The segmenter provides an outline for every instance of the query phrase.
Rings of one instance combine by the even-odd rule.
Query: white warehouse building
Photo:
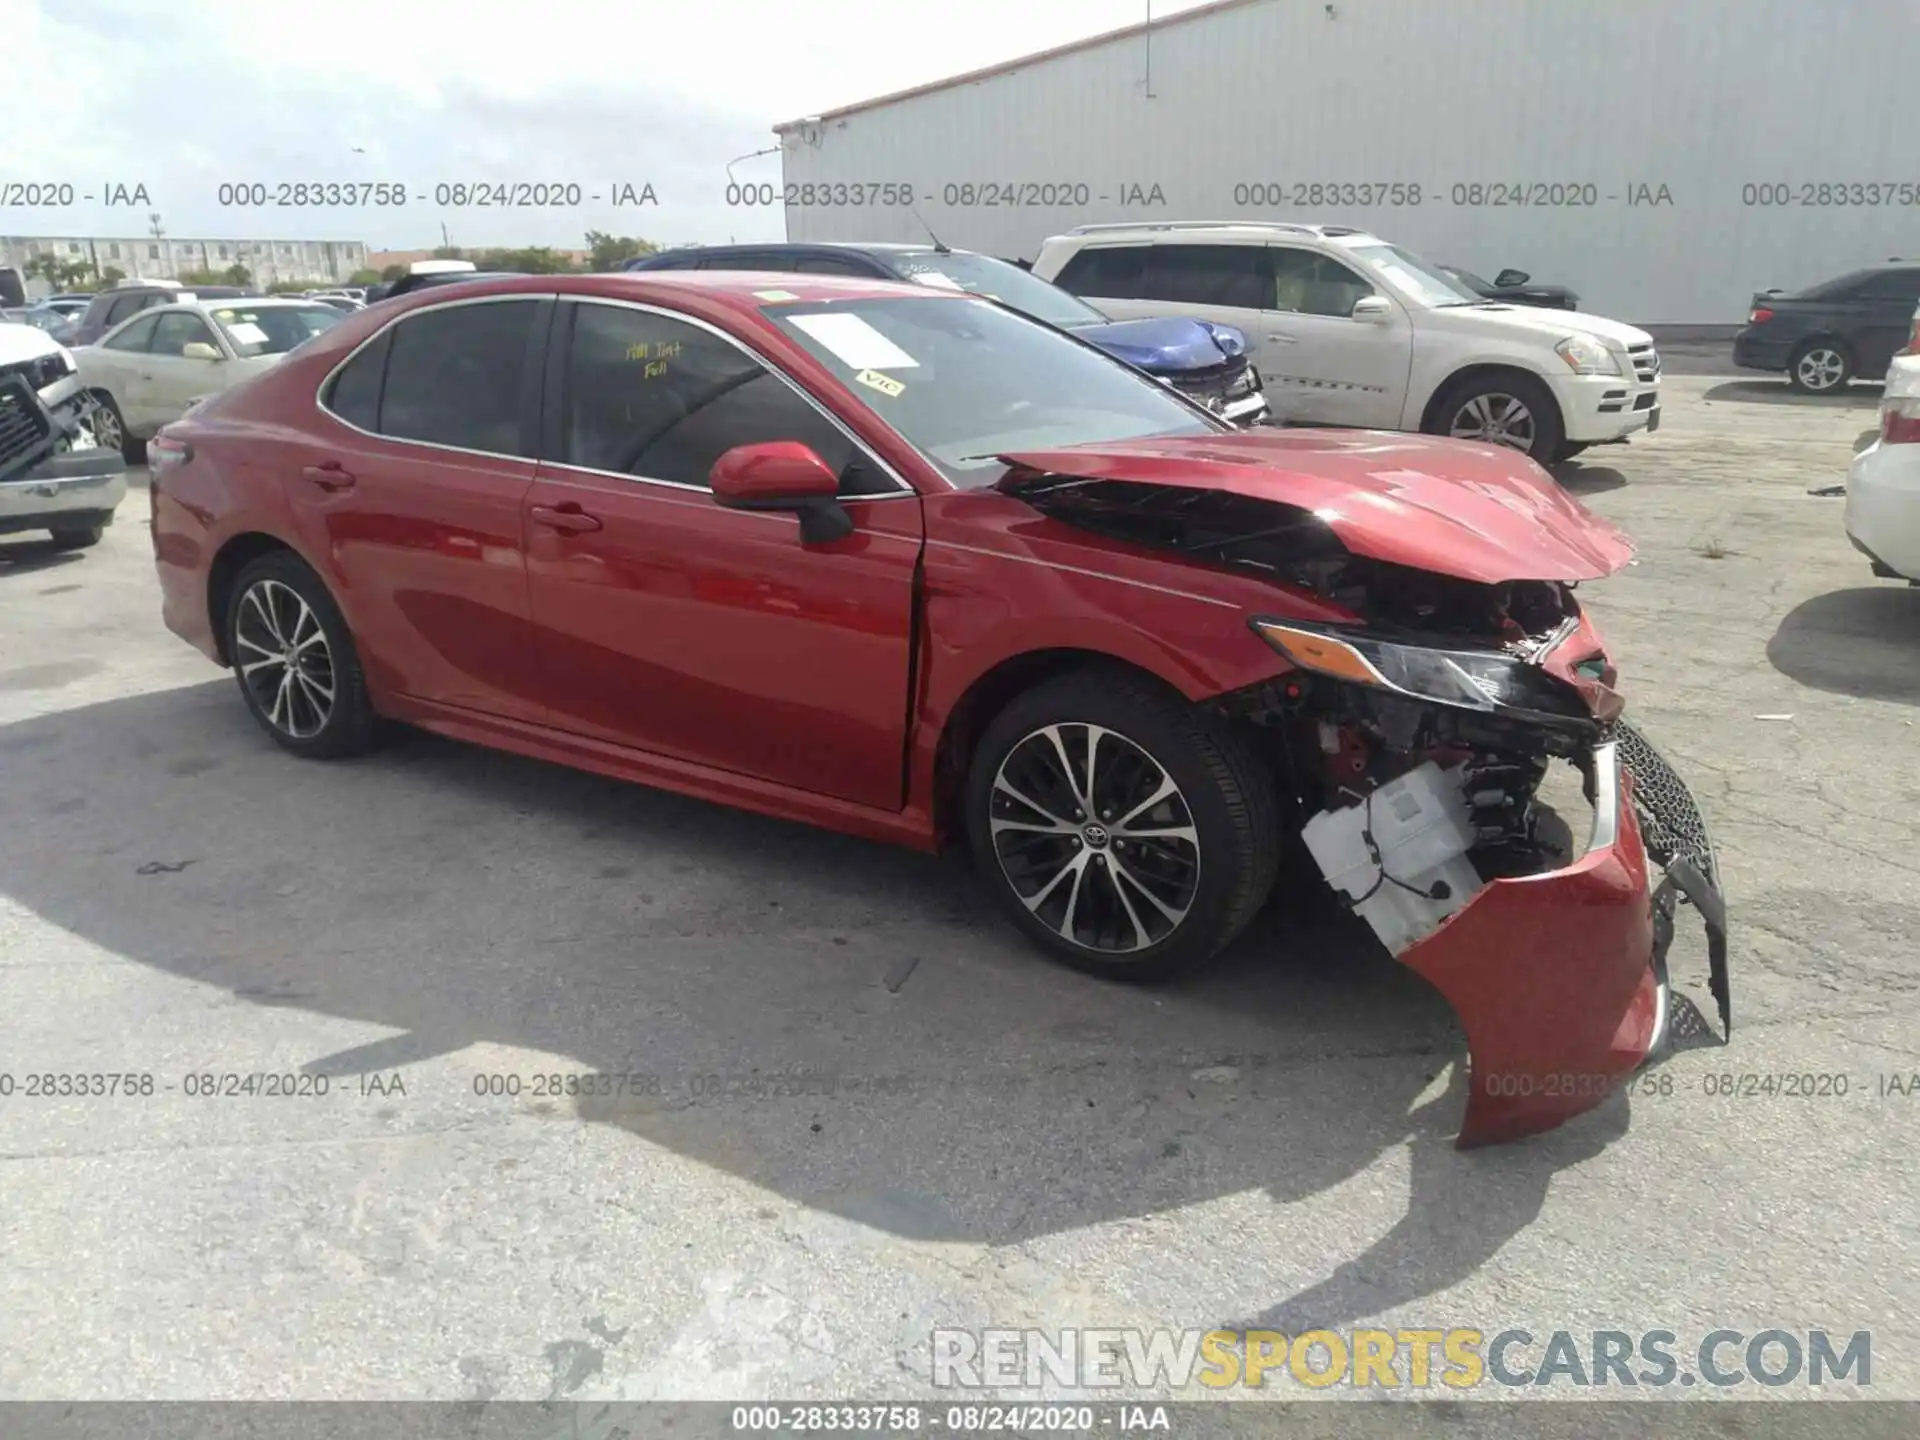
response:
[[[1920,255],[1920,154],[1898,108],[1920,65],[1920,5],[1912,0],[1225,0],[953,79],[778,126],[784,185],[765,197],[785,204],[789,240],[919,241],[932,229],[947,245],[1030,259],[1046,235],[1094,222],[1250,219],[1352,225],[1485,277],[1510,266],[1578,292],[1582,308],[1643,325],[1738,325],[1756,289],[1805,285],[1856,266]]]

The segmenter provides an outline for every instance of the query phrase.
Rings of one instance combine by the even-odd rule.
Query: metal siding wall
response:
[[[1920,186],[1920,160],[1895,110],[1920,61],[1920,0],[1333,0],[1272,0],[1156,30],[1146,97],[1146,38],[1137,36],[846,117],[783,138],[786,182],[912,181],[921,214],[949,245],[1030,258],[1044,237],[1079,223],[1141,219],[1287,219],[1359,225],[1429,256],[1488,274],[1509,264],[1580,291],[1584,308],[1650,324],[1740,322],[1753,289],[1804,284],[1858,264],[1920,254],[1920,205],[1800,205],[1800,185],[1851,181]],[[1420,206],[1235,206],[1236,183],[1417,182],[1426,188]],[[791,239],[916,240],[926,233],[905,209],[793,205],[786,215]],[[946,205],[948,182],[1087,181],[1094,198],[1083,210]],[[1454,183],[1592,182],[1600,200],[1592,209],[1452,204]],[[1122,183],[1161,184],[1168,204],[1147,210],[1118,203]],[[1792,206],[1746,206],[1743,184],[1792,184]],[[1630,205],[1639,184],[1669,187],[1671,205]]]

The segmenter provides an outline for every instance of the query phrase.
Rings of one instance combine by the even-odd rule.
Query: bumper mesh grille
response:
[[[1633,781],[1633,800],[1648,851],[1663,866],[1676,857],[1688,858],[1716,890],[1720,884],[1715,853],[1705,822],[1687,785],[1644,737],[1625,720],[1616,720],[1608,729],[1604,738],[1618,744],[1620,757]]]

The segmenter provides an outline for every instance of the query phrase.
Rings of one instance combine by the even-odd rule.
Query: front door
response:
[[[145,362],[140,366],[138,382],[129,390],[133,409],[124,416],[128,422],[144,433],[181,418],[191,400],[223,388],[226,370],[236,363],[226,354],[209,324],[197,312],[181,308],[164,308],[160,313]],[[210,347],[214,355],[186,355],[189,345]]]
[[[532,617],[555,727],[809,792],[885,809],[901,809],[913,626],[912,597],[922,538],[920,504],[788,381],[716,331],[651,308],[582,300],[562,306],[553,341],[565,355],[548,454],[526,499],[527,553]],[[733,446],[775,440],[804,441],[838,471],[855,533],[826,545],[802,545],[794,515],[727,510],[712,501],[707,480],[714,460]]]
[[[1352,310],[1361,298],[1385,295],[1358,272],[1332,256],[1302,246],[1269,245],[1273,296],[1261,319],[1261,371],[1270,401],[1286,418],[1328,425],[1394,429],[1400,427],[1412,361],[1413,333],[1410,318],[1396,298],[1385,296],[1393,310],[1384,322],[1355,319]]]
[[[1856,360],[1857,372],[1864,378],[1879,378],[1885,374],[1894,355],[1904,346],[1911,331],[1916,306],[1920,306],[1920,269],[1880,271],[1865,287],[1866,316],[1858,334]]]

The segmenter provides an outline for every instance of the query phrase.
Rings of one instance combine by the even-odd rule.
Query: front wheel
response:
[[[338,758],[369,749],[377,738],[377,718],[368,697],[353,639],[340,610],[318,575],[292,552],[273,551],[245,566],[234,585],[226,619],[227,651],[248,708],[271,737],[283,747],[306,758]]]
[[[1426,432],[1489,443],[1520,451],[1544,466],[1555,462],[1564,446],[1564,426],[1557,402],[1546,384],[1528,375],[1497,373],[1456,381],[1435,407]]]
[[[967,783],[967,824],[977,866],[1014,923],[1056,960],[1104,978],[1151,981],[1200,964],[1230,943],[1248,924],[1273,888],[1281,853],[1281,828],[1273,777],[1260,755],[1237,734],[1139,676],[1091,667],[1055,678],[1017,698],[988,726],[973,757]]]
[[[51,529],[52,542],[55,548],[61,550],[73,550],[93,547],[102,540],[105,529],[105,522],[97,522],[86,526],[55,527]]]
[[[129,431],[115,399],[106,391],[94,391],[93,397],[97,403],[88,421],[95,443],[102,448],[119,451],[129,464],[145,463],[145,442],[134,438]]]

